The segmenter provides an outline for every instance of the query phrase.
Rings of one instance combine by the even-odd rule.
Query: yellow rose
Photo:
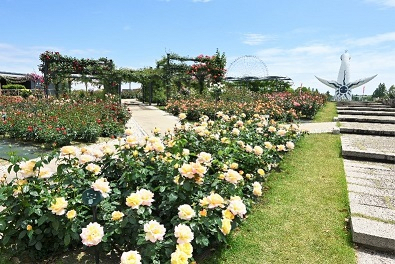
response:
[[[154,201],[153,196],[154,198],[154,193],[146,189],[143,188],[139,190],[135,193],[139,194],[139,195],[142,201],[140,205],[151,206]]]
[[[76,217],[76,215],[77,215],[75,210],[70,210],[66,213],[66,217],[69,219],[72,219]]]
[[[121,264],[141,264],[141,255],[136,251],[129,251],[127,252],[123,252],[121,256]]]
[[[94,246],[100,243],[101,242],[104,235],[104,231],[103,227],[99,224],[95,222],[93,223],[89,223],[87,227],[86,228],[82,228],[82,232],[80,235],[83,244],[87,246]]]
[[[253,150],[256,155],[262,155],[263,154],[263,150],[262,147],[258,146],[255,146]]]
[[[76,147],[72,146],[66,146],[62,147],[60,151],[62,155],[66,156],[67,155],[72,156],[76,156],[78,152],[78,149]]]
[[[181,250],[177,250],[171,254],[171,264],[188,264],[188,255],[182,251]]]
[[[260,169],[257,170],[257,171],[260,176],[264,176],[265,175],[265,171],[264,170],[260,168]]]
[[[57,215],[61,215],[65,214],[66,210],[64,209],[67,207],[68,203],[63,197],[58,197],[57,199],[56,197],[54,204],[53,202],[49,208],[52,212],[53,213]]]
[[[138,209],[140,205],[141,205],[143,201],[140,195],[141,194],[135,193],[131,193],[126,199],[126,205],[132,208],[133,209]]]
[[[181,244],[184,243],[189,243],[194,239],[194,235],[191,229],[187,225],[183,224],[180,224],[175,227],[175,229],[174,234],[177,239],[177,243]]]
[[[181,204],[178,208],[178,215],[180,219],[185,220],[191,220],[196,214],[192,207],[190,205],[186,204],[182,205]]]
[[[177,244],[176,249],[181,251],[185,253],[188,257],[189,258],[193,257],[192,256],[193,250],[193,246],[189,243],[185,243],[181,244]]]
[[[230,200],[229,205],[227,209],[234,215],[238,215],[241,217],[243,217],[246,213],[246,207],[245,205],[239,196],[234,196],[236,197],[232,197],[231,202]]]
[[[185,113],[180,113],[178,117],[179,117],[180,120],[182,120],[186,118],[187,117]]]
[[[102,168],[98,165],[91,163],[90,163],[86,166],[86,170],[90,171],[91,172],[96,175],[100,173],[101,169]]]
[[[230,168],[234,170],[237,169],[239,165],[237,164],[239,163],[234,163],[236,162],[230,164]]]
[[[26,229],[27,231],[31,231],[32,230],[32,226],[30,224],[28,225],[27,225]]]
[[[123,218],[124,214],[122,212],[118,211],[114,211],[112,214],[112,219],[113,221],[117,221]]]
[[[253,194],[257,196],[261,196],[262,194],[262,187],[260,183],[258,182],[254,182],[253,185]]]
[[[222,207],[220,208],[224,207],[225,200],[224,202],[224,200],[219,194],[213,193],[211,194],[200,201],[202,206],[205,206],[202,204],[206,204],[207,202],[208,208]]]
[[[91,186],[95,191],[99,191],[102,194],[103,198],[107,198],[109,196],[108,192],[109,194],[111,191],[111,187],[110,189],[109,182],[104,178],[100,178],[96,180]]]
[[[224,174],[225,176],[225,180],[231,183],[236,184],[244,178],[236,171],[232,169],[230,169]]]
[[[223,218],[226,218],[232,220],[234,219],[234,214],[233,216],[232,212],[227,209],[225,210],[223,210],[222,213]]]
[[[144,225],[144,230],[146,234],[145,237],[145,239],[150,241],[153,243],[154,243],[158,240],[162,241],[166,231],[166,229],[163,225],[158,222],[154,220],[152,220],[150,221]]]
[[[231,230],[231,220],[227,218],[223,218],[222,221],[222,223],[221,232],[225,235],[229,234]]]

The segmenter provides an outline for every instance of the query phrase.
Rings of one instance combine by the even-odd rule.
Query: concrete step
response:
[[[340,133],[345,134],[352,134],[371,135],[384,136],[395,137],[395,124],[382,124],[378,123],[372,124],[373,123],[353,122],[340,122]]]
[[[370,102],[352,101],[344,101],[340,102],[337,102],[337,106],[353,106],[357,107],[359,106],[361,107],[366,106],[375,107],[373,106],[384,107],[389,107],[391,106],[378,102]]]
[[[346,175],[349,196],[353,241],[360,245],[373,248],[384,251],[390,251],[395,252],[395,164],[363,161],[359,161],[344,159],[344,167]]]
[[[362,110],[364,111],[356,110],[339,110],[338,108],[337,112],[338,114],[347,115],[359,115],[376,116],[394,116],[395,118],[395,110],[394,112],[390,111],[370,111]]]
[[[339,116],[338,114],[338,121],[354,122],[369,123],[374,123],[391,124],[395,124],[395,116],[377,116],[371,115],[367,116],[359,115],[344,115],[340,114]]]
[[[363,106],[359,107],[345,106],[338,106],[337,109],[338,111],[342,110],[346,110],[363,111],[376,111],[391,112],[395,112],[395,108],[389,107],[388,106],[384,107],[367,107]]]
[[[373,160],[377,161],[390,162],[395,163],[395,141],[394,137],[364,135],[346,134],[341,135],[342,153],[343,157],[353,159]]]

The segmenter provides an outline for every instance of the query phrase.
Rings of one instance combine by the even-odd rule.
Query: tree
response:
[[[373,93],[372,96],[372,98],[381,98],[385,96],[387,92],[386,89],[386,87],[384,83],[380,83],[378,87]]]
[[[395,99],[395,85],[390,85],[392,86],[388,89],[388,93],[387,94],[390,99]]]

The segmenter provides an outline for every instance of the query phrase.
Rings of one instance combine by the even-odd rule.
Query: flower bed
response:
[[[316,93],[294,93],[286,92],[265,94],[252,92],[247,90],[231,88],[227,88],[227,91],[221,95],[221,101],[216,101],[212,96],[194,96],[182,98],[178,98],[168,101],[168,102],[165,110],[177,116],[180,112],[186,113],[188,120],[196,121],[202,115],[206,115],[213,119],[216,112],[221,111],[231,115],[243,112],[249,117],[257,113],[270,115],[275,120],[287,122],[294,121],[303,118],[312,119],[318,111],[326,102],[326,96]]]
[[[218,113],[215,122],[204,117],[193,125],[181,122],[172,135],[168,134],[161,138],[157,136],[148,138],[141,143],[127,131],[117,146],[107,145],[95,149],[89,148],[63,147],[55,157],[59,159],[59,164],[56,172],[51,171],[47,165],[52,158],[14,164],[8,169],[16,172],[17,177],[9,183],[3,182],[0,192],[1,204],[6,207],[0,214],[1,247],[15,254],[28,254],[31,258],[38,259],[83,245],[100,247],[103,252],[117,251],[121,255],[121,263],[188,263],[206,247],[226,242],[228,234],[245,219],[255,201],[262,195],[262,185],[271,169],[277,166],[286,152],[291,150],[302,135],[295,124],[288,126],[281,125],[263,115],[256,114],[248,117],[243,113],[234,116]],[[97,220],[93,221],[91,208],[82,202],[82,192],[91,188],[101,194],[103,198],[97,209]],[[180,120],[187,116],[180,113]]]
[[[30,98],[27,100],[17,97],[2,96],[0,99],[0,108],[5,114],[4,118],[0,124],[0,135],[5,135],[12,138],[39,143],[43,143],[47,147],[58,147],[70,144],[71,141],[78,140],[84,142],[95,142],[99,136],[107,137],[123,133],[124,125],[128,117],[128,113],[119,104],[116,98],[112,96],[107,96],[103,99],[98,99],[91,97],[80,98],[74,97],[67,99],[55,100],[57,99],[38,99]]]

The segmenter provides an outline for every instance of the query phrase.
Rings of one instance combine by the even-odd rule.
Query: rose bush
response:
[[[318,111],[325,103],[327,99],[326,96],[316,93],[293,93],[289,92],[267,93],[264,94],[250,91],[247,89],[227,87],[221,95],[214,98],[209,94],[205,95],[195,95],[179,97],[169,100],[166,106],[166,110],[174,115],[181,113],[185,113],[188,120],[197,121],[201,115],[206,115],[213,119],[215,118],[215,113],[221,111],[230,115],[243,113],[250,117],[257,113],[269,115],[275,120],[287,122],[294,121],[303,118],[312,119]]]
[[[63,147],[59,153],[34,161],[11,164],[9,170],[17,175],[11,180],[3,179],[0,191],[0,199],[3,209],[0,213],[1,248],[17,255],[28,254],[30,258],[40,259],[53,254],[83,246],[99,246],[103,252],[117,251],[121,258],[121,262],[133,261],[144,263],[189,263],[207,247],[226,242],[228,234],[246,217],[255,201],[262,195],[262,186],[270,170],[278,165],[285,153],[293,149],[294,145],[303,134],[295,124],[283,125],[265,115],[255,114],[248,116],[244,113],[230,116],[219,111],[212,120],[205,116],[193,124],[182,121],[173,132],[161,137],[157,134],[139,141],[128,132],[113,145],[107,143],[95,148],[91,147],[78,148],[70,146]],[[97,221],[93,220],[91,208],[82,202],[82,192],[92,187],[104,196],[97,210]],[[57,163],[57,170],[46,174],[50,177],[40,177],[41,171],[49,169],[55,159]]]
[[[78,97],[74,96],[58,100],[52,98],[48,99],[37,99],[31,98],[27,100],[17,100],[7,96],[0,96],[0,109],[6,113],[6,119],[0,122],[0,130],[1,134],[13,138],[41,143],[48,147],[59,147],[70,144],[70,142],[76,140],[84,142],[95,142],[99,136],[107,137],[122,134],[125,124],[129,117],[128,113],[124,108],[120,106],[116,97],[107,94],[104,99],[100,99],[93,97]]]

